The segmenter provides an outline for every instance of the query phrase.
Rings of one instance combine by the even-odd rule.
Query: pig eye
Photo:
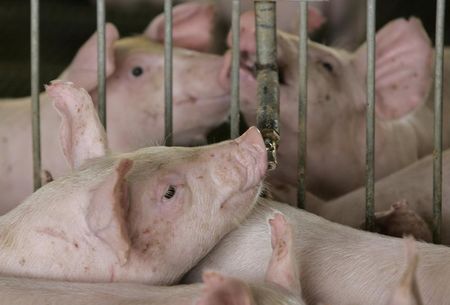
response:
[[[333,73],[334,70],[332,65],[330,63],[326,62],[321,62],[322,67],[324,67],[328,72]]]
[[[143,70],[142,67],[137,66],[133,68],[132,71],[133,76],[138,77],[143,74]]]
[[[166,199],[170,199],[175,195],[176,191],[176,190],[175,186],[172,185],[171,184],[164,195],[165,200]]]

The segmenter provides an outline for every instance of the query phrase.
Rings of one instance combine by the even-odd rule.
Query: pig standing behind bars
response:
[[[392,288],[397,286],[403,272],[404,260],[404,253],[401,239],[383,236],[358,230],[330,222],[317,216],[282,203],[260,199],[259,203],[249,217],[235,230],[230,233],[189,273],[184,282],[195,282],[200,280],[202,270],[211,268],[230,276],[238,277],[251,281],[263,280],[264,272],[270,259],[271,250],[266,223],[267,217],[272,214],[274,209],[286,215],[287,221],[293,225],[295,238],[294,247],[301,277],[301,289],[303,298],[307,304],[325,304],[342,305],[355,304],[374,305],[387,304],[392,292]],[[417,270],[417,282],[424,304],[447,304],[450,297],[448,282],[450,275],[450,249],[447,247],[423,243],[416,243],[420,260]]]
[[[117,152],[131,151],[163,140],[164,113],[163,60],[163,46],[159,43],[162,38],[160,34],[164,27],[164,18],[157,18],[150,26],[156,30],[152,33],[147,33],[153,41],[140,36],[118,40],[118,32],[112,24],[106,24],[107,68],[107,123],[110,147]],[[206,133],[225,120],[228,113],[229,93],[219,85],[218,75],[223,63],[223,58],[184,49],[174,49],[174,141],[178,144],[190,144],[205,140]],[[32,193],[31,111],[30,97],[0,102],[0,174],[0,213],[2,214],[14,207]],[[187,17],[183,6],[174,12],[174,45],[194,49],[203,49],[210,31],[213,13],[212,8],[205,10],[203,5],[191,6]],[[68,169],[59,150],[57,133],[59,120],[44,92],[41,96],[41,127],[42,167],[57,177]],[[62,75],[63,79],[73,81],[96,96],[97,76],[96,34],[80,49],[71,64]],[[198,77],[207,80],[207,85],[198,81]],[[193,33],[191,27],[197,28],[197,33]],[[190,19],[195,19],[198,23],[191,23]]]
[[[366,77],[366,45],[362,46],[353,54],[309,42],[308,55],[307,158],[306,178],[308,190],[324,199],[335,198],[363,185],[365,175]],[[413,18],[409,20],[398,19],[390,23],[376,34],[376,66],[375,177],[379,179],[412,163],[432,151],[432,132],[433,112],[425,105],[432,82],[432,50],[430,42],[419,21]],[[277,37],[280,80],[280,126],[281,138],[279,152],[279,167],[269,178],[275,197],[291,204],[296,204],[298,137],[298,69],[297,65],[298,51],[298,37],[278,31]],[[241,19],[241,48],[243,57],[241,67],[241,108],[249,125],[255,124],[256,112],[256,81],[252,68],[254,64],[256,48],[254,36],[254,14],[245,13]],[[222,76],[224,86],[229,86],[230,52]],[[444,147],[448,146],[448,137],[444,136]],[[450,134],[447,129],[450,124],[446,124],[445,134]],[[446,100],[450,94],[446,91]]]
[[[257,305],[305,305],[297,293],[300,281],[295,260],[292,260],[293,242],[292,229],[281,214],[275,214],[274,218],[270,219],[272,246],[272,257],[266,273],[265,284],[249,284],[238,279],[225,277],[215,272],[204,272],[203,277],[203,285],[189,285],[166,287],[158,287],[139,284],[111,283],[76,283],[45,281],[45,280],[4,277],[0,277],[0,294],[2,298],[1,303],[11,305],[47,305],[51,304],[78,305],[118,305],[122,304],[135,305],[226,305],[236,304]]]

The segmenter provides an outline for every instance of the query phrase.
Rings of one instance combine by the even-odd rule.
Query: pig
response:
[[[72,173],[47,184],[10,212],[0,217],[0,272],[4,275],[75,281],[106,282],[128,281],[162,285],[174,283],[201,258],[227,233],[243,220],[255,204],[267,166],[267,156],[262,138],[257,128],[251,128],[239,138],[214,145],[195,148],[171,147],[154,147],[144,148],[131,153],[109,154],[104,133],[87,92],[69,83],[57,82],[46,88],[61,118],[60,138],[66,159],[75,166]]]
[[[394,173],[387,177],[380,180],[375,183],[375,205],[376,211],[381,211],[388,210],[392,202],[402,199],[407,200],[410,208],[413,211],[428,224],[433,223],[432,207],[433,197],[432,178],[433,180],[433,157],[430,155],[398,172]],[[306,202],[306,209],[331,221],[354,227],[358,227],[365,216],[365,189],[361,188],[334,200],[325,203],[321,205]],[[446,150],[443,154],[443,178],[442,229],[441,242],[446,245],[450,245],[450,208],[449,194],[450,190],[447,186],[450,178],[449,174],[450,168],[450,150]]]
[[[382,236],[330,222],[320,217],[300,209],[281,203],[259,199],[258,205],[248,218],[235,230],[230,233],[184,278],[183,282],[190,283],[199,281],[203,269],[214,269],[226,275],[241,278],[248,281],[264,280],[264,271],[270,260],[271,247],[266,224],[267,217],[277,211],[285,215],[288,222],[292,224],[295,238],[294,243],[295,255],[301,274],[301,290],[304,301],[308,304],[330,304],[339,305],[358,304],[373,305],[386,304],[391,296],[393,287],[399,283],[403,273],[404,260],[403,241],[397,238]],[[420,255],[420,263],[417,267],[417,284],[421,289],[423,304],[446,304],[450,294],[447,285],[450,274],[450,249],[443,246],[417,242],[416,246]]]
[[[365,134],[366,100],[365,83],[366,69],[366,45],[361,46],[356,52],[350,53],[309,42],[307,129],[306,188],[315,195],[325,200],[333,199],[360,187],[364,183],[366,138]],[[432,151],[432,110],[425,106],[432,80],[432,50],[430,42],[419,21],[413,17],[409,20],[398,19],[385,26],[376,35],[376,107],[375,134],[375,178],[380,179],[416,161]],[[279,31],[277,35],[280,88],[280,140],[278,154],[279,166],[269,177],[268,181],[273,187],[272,192],[278,200],[296,205],[297,174],[298,146],[298,68],[293,64],[298,59],[298,38]],[[253,72],[255,49],[253,13],[245,13],[241,19],[241,47],[243,59],[241,66],[241,109],[248,124],[256,125],[256,80]],[[230,86],[229,75],[231,56],[228,52],[222,76],[224,86]],[[448,146],[448,140],[444,140],[444,147]]]
[[[406,267],[401,279],[401,280],[395,289],[387,305],[421,305],[423,304],[416,277],[417,267],[419,258],[417,252],[414,242],[413,237],[404,239],[406,259]]]
[[[132,37],[119,40],[118,30],[111,24],[106,24],[107,66],[107,121],[109,146],[117,152],[128,152],[150,145],[154,145],[164,137],[163,126],[164,119],[163,56],[163,47],[160,42],[160,38],[155,36],[153,40],[143,37]],[[223,64],[223,57],[196,52],[195,48],[202,49],[204,42],[195,34],[190,37],[190,49],[174,48],[174,142],[179,145],[185,145],[204,142],[206,134],[215,126],[227,119],[229,92],[219,84],[219,72]],[[0,150],[2,157],[0,161],[0,191],[2,195],[0,202],[0,215],[10,210],[32,193],[31,109],[30,97],[0,102],[0,120],[3,126],[0,130]],[[42,167],[56,177],[68,172],[68,167],[58,147],[58,131],[59,117],[54,111],[46,94],[41,93],[41,127]],[[70,80],[90,92],[97,105],[96,46],[96,35],[93,35],[80,49],[71,64],[59,78],[63,80]],[[177,38],[188,29],[189,20],[177,18],[178,14],[183,14],[183,9],[178,9],[174,14],[174,29],[175,37],[173,45],[177,46]],[[196,10],[191,7],[189,12],[192,18],[209,20],[212,13],[199,8]],[[159,18],[151,24],[158,28],[163,27],[163,19]],[[199,76],[208,80],[207,86],[198,81]],[[210,32],[205,25],[196,32]],[[183,46],[187,36],[179,44]]]
[[[412,235],[415,239],[427,242],[432,242],[432,233],[427,223],[413,210],[409,206],[408,202],[405,200],[401,200],[391,205],[393,206],[388,210],[375,213],[375,231],[382,234],[397,237],[401,237],[405,235]],[[366,227],[362,225],[361,228]]]
[[[21,305],[25,304],[44,305],[52,304],[83,305],[93,304],[100,305],[133,304],[138,305],[177,305],[181,304],[204,305],[226,305],[237,304],[260,305],[304,305],[303,301],[294,293],[301,283],[296,271],[296,261],[291,259],[293,257],[292,248],[293,242],[290,225],[286,223],[284,216],[279,213],[269,220],[271,228],[273,248],[271,262],[266,273],[265,283],[259,284],[247,283],[239,279],[227,277],[215,272],[210,271],[203,274],[203,284],[184,285],[168,287],[149,286],[136,283],[79,283],[22,278],[6,277],[0,277],[0,295],[2,295],[2,303],[10,305]]]

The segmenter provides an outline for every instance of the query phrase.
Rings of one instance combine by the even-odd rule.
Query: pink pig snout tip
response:
[[[246,132],[236,139],[236,141],[239,145],[243,145],[251,148],[252,155],[253,155],[257,163],[257,167],[259,170],[259,176],[262,177],[265,175],[268,164],[267,157],[266,148],[262,136],[260,132],[255,126],[249,128]]]
[[[243,134],[238,138],[236,140],[239,144],[244,143],[252,145],[256,145],[265,148],[264,142],[262,136],[260,132],[257,127],[252,126]]]

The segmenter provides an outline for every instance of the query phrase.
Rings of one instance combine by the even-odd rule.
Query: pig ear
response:
[[[326,21],[326,19],[318,9],[312,6],[308,6],[308,32],[311,33],[315,31],[321,27]]]
[[[88,91],[91,91],[98,86],[97,73],[97,33],[94,33],[84,44],[79,50],[70,64],[59,78],[63,80],[74,82]],[[106,77],[110,76],[115,71],[114,50],[114,42],[119,39],[119,32],[113,24],[107,23],[105,27],[106,53]]]
[[[394,203],[388,211],[380,212],[375,213],[375,224],[379,233],[396,237],[401,237],[405,235],[412,235],[414,238],[428,242],[432,242],[432,234],[428,225],[420,215],[419,215],[411,208],[406,200],[401,200]]]
[[[133,162],[128,159],[121,159],[114,168],[113,172],[101,183],[91,191],[91,198],[86,215],[86,220],[90,231],[106,244],[115,254],[121,266],[127,262],[130,248],[130,241],[127,229],[126,219],[126,215],[128,208],[127,182],[125,177],[132,167]]]
[[[301,295],[301,291],[299,275],[299,270],[295,256],[292,226],[287,221],[284,215],[280,213],[276,213],[273,218],[269,220],[271,231],[272,256],[266,274],[266,281],[274,283],[283,287],[295,295]]]
[[[426,101],[432,81],[432,50],[429,38],[425,32],[420,21],[414,17],[409,20],[399,19],[393,21],[380,30],[376,36],[376,109],[377,117],[384,119],[397,119],[411,112]],[[356,65],[360,72],[361,76],[365,77],[367,70],[367,48],[365,44],[356,53]]]
[[[208,51],[212,45],[212,33],[214,25],[214,8],[213,4],[205,3],[193,3],[186,3],[175,6],[173,10],[172,20],[173,22],[173,42],[174,46],[199,51]],[[163,13],[153,20],[144,32],[144,35],[155,41],[160,42],[164,42],[165,21],[165,17]]]
[[[56,110],[61,117],[60,136],[60,142],[65,158],[72,168],[77,168],[89,159],[104,156],[107,150],[107,142],[105,130],[100,122],[92,100],[88,93],[82,88],[76,88],[74,84],[69,82],[53,81],[50,86],[46,86],[46,91],[53,103]]]
[[[404,238],[406,257],[406,267],[404,272],[399,283],[395,289],[387,305],[396,305],[400,304],[411,305],[423,304],[416,280],[416,274],[418,262],[418,258],[417,251],[414,239],[411,237]]]
[[[208,271],[203,273],[204,288],[201,296],[195,305],[227,305],[231,304],[236,305],[256,305],[250,287],[240,280],[225,277],[215,272]]]

